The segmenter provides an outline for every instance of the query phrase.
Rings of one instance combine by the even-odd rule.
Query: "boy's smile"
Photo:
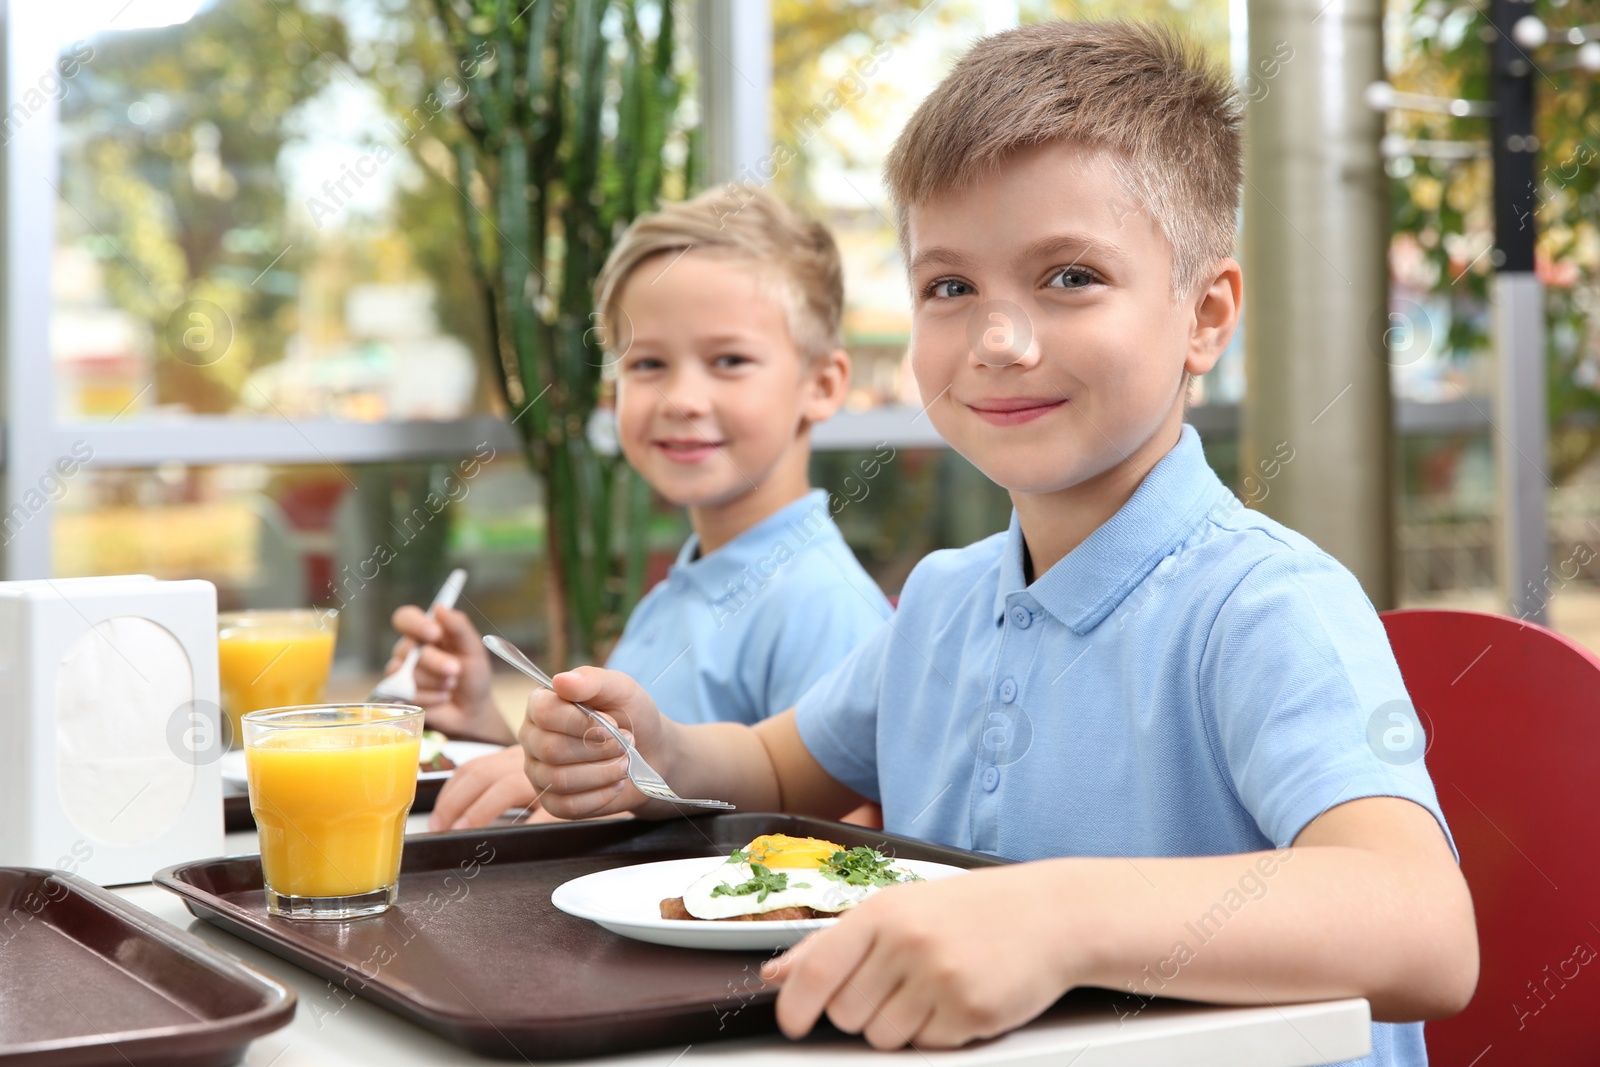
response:
[[[984,421],[1000,426],[1020,425],[1057,410],[1071,401],[1067,399],[1056,399],[1028,397],[996,397],[967,403],[968,407]]]
[[[694,438],[663,438],[654,440],[650,443],[669,461],[687,464],[696,464],[706,462],[716,455],[716,451],[728,443],[724,440],[705,440]]]
[[[973,185],[942,193],[910,208],[908,219],[911,286],[913,293],[912,366],[932,423],[952,446],[1013,495],[1039,574],[1119,508],[1158,460],[1176,443],[1183,416],[1186,375],[1206,373],[1227,344],[1237,318],[1239,268],[1230,260],[1219,261],[1194,292],[1174,299],[1171,248],[1155,221],[1142,209],[1130,209],[1129,195],[1107,154],[1060,141],[1020,151]]]

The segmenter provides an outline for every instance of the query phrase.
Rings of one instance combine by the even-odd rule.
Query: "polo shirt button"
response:
[[[1007,703],[1011,703],[1016,699],[1017,693],[1017,686],[1015,682],[1012,678],[1006,678],[1001,684],[999,688],[999,696],[1002,702]]]
[[[984,771],[981,780],[983,788],[987,791],[992,792],[997,788],[1000,776],[999,770],[993,766],[988,766]]]
[[[1011,608],[1009,617],[1014,626],[1020,629],[1026,629],[1031,625],[1032,615],[1028,609],[1021,605],[1016,605]]]

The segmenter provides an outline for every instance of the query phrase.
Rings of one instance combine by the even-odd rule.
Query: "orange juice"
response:
[[[315,613],[282,611],[219,616],[219,678],[223,707],[230,719],[233,739],[241,738],[240,716],[254,710],[312,704],[320,700],[331,666],[335,640],[334,612],[321,625]]]
[[[336,897],[370,893],[396,884],[406,818],[414,797],[418,771],[419,737],[398,726],[375,723],[276,730],[251,742],[245,749],[250,801],[258,828],[264,881],[275,893],[294,897]]]

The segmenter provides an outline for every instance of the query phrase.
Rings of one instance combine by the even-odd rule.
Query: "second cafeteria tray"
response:
[[[83,879],[60,871],[0,866],[0,1064],[18,1067],[154,1067],[216,1067],[237,1062],[250,1040],[287,1024],[294,1013],[294,996],[285,987],[228,958]]]
[[[606,1054],[773,1029],[773,990],[764,989],[756,972],[768,955],[673,948],[633,941],[557,910],[549,901],[554,888],[580,875],[636,863],[723,854],[766,832],[825,837],[846,846],[880,845],[896,856],[970,867],[994,865],[996,859],[845,824],[781,814],[742,813],[671,821],[614,820],[416,836],[405,841],[398,904],[383,915],[346,924],[273,919],[265,912],[259,856],[238,856],[181,865],[158,873],[156,883],[182,896],[192,913],[333,982],[330,998],[364,997],[474,1052],[499,1058],[531,1060]]]

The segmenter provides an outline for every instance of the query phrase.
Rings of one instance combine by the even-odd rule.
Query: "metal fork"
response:
[[[735,810],[735,805],[724,801],[707,799],[688,799],[680,797],[646,761],[638,751],[608,719],[581,703],[574,705],[604,728],[624,748],[628,758],[627,777],[640,792],[650,798],[674,804],[724,810]],[[550,678],[517,647],[495,635],[483,636],[483,643],[490,651],[543,686],[554,691]]]

